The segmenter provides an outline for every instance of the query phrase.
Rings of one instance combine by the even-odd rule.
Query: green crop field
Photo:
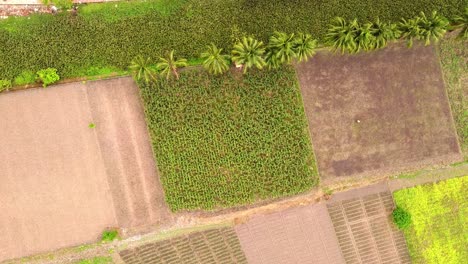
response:
[[[397,22],[402,18],[411,18],[423,10],[427,14],[435,10],[450,18],[461,13],[467,1],[455,0],[409,0],[344,0],[326,1],[292,0],[146,0],[80,6],[76,17],[67,12],[63,12],[55,16],[49,15],[34,15],[27,17],[12,17],[0,21],[0,79],[12,80],[25,71],[35,72],[49,67],[56,68],[62,78],[103,74],[110,69],[125,70],[133,58],[138,55],[157,57],[162,55],[165,51],[174,49],[177,55],[190,59],[197,59],[211,42],[226,50],[231,49],[234,41],[241,36],[251,35],[264,41],[276,30],[284,31],[288,33],[299,32],[310,33],[315,38],[322,40],[333,17],[340,16],[349,19],[356,18],[363,22],[370,20],[374,21],[378,17],[383,21]]]
[[[398,191],[394,193],[394,198],[397,206],[402,208],[411,214],[412,222],[409,228],[404,230],[405,236],[413,263],[436,264],[457,264],[464,263],[468,258],[468,251],[466,250],[468,243],[468,196],[465,194],[468,189],[468,176],[451,179],[434,184],[423,185]]]
[[[153,146],[160,171],[167,201],[172,210],[189,209],[212,209],[251,203],[258,200],[294,194],[308,190],[318,182],[318,174],[316,169],[301,97],[295,73],[291,66],[280,70],[254,72],[245,76],[239,73],[230,73],[217,77],[195,70],[183,71],[179,81],[160,81],[152,86],[141,86],[147,121],[153,142]]]

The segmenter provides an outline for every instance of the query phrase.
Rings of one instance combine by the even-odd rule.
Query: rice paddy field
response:
[[[405,236],[413,263],[420,263],[433,264],[437,263],[452,264],[465,263],[468,258],[468,251],[465,249],[468,244],[467,225],[468,227],[468,198],[465,191],[468,190],[468,176],[448,180],[401,190],[394,193],[394,198],[396,205],[402,208],[411,214],[412,223],[404,232]]]
[[[153,147],[164,188],[167,202],[173,211],[185,209],[214,209],[247,204],[261,200],[300,193],[310,189],[318,183],[318,175],[308,132],[308,127],[294,69],[289,67],[274,71],[261,71],[243,75],[238,72],[231,72],[222,76],[211,76],[204,72],[193,70],[183,71],[179,81],[167,81],[161,80],[151,85],[141,85],[141,92],[145,108],[146,117],[153,143]]]

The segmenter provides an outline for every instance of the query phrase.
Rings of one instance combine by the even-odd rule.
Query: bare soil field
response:
[[[235,264],[240,264],[247,263],[246,259],[242,251],[236,234],[232,227],[226,227],[224,228],[214,229],[186,234],[169,239],[147,244],[142,246],[124,250],[119,253],[121,257],[126,264],[154,264],[159,263],[190,264],[204,264],[219,263],[226,264],[230,263]]]
[[[297,69],[301,86],[305,108],[322,182],[328,183],[338,180],[344,176],[353,176],[384,175],[435,164],[445,164],[461,160],[460,149],[457,139],[437,56],[432,46],[423,47],[419,46],[409,49],[400,45],[393,46],[370,54],[342,55],[320,52],[308,62],[300,65]]]
[[[327,206],[339,243],[342,252],[347,264],[372,263],[378,264],[383,263],[396,263],[407,264],[411,263],[410,258],[403,234],[392,222],[390,216],[394,208],[394,204],[392,196],[385,182],[378,184],[337,194],[328,202]]]
[[[274,213],[254,216],[246,222],[235,227],[238,236],[242,247],[247,257],[248,263],[257,264],[271,264],[306,263],[327,264],[331,263],[336,264],[345,263],[344,259],[341,254],[338,242],[326,207],[324,203],[311,205],[288,209]]]
[[[104,229],[111,227],[121,227],[125,230],[147,225],[160,225],[171,219],[159,183],[137,87],[129,77],[84,83],[72,83],[44,88],[5,93],[0,95],[0,154],[0,261],[76,245],[98,241]],[[96,127],[89,127],[92,122]]]

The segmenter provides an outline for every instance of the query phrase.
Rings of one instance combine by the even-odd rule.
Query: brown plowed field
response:
[[[243,250],[250,264],[280,264],[297,263],[336,264],[345,263],[340,250],[325,204],[318,204],[290,209],[271,214],[261,215],[255,216],[244,224],[239,225],[235,228]]]
[[[196,232],[153,243],[146,244],[142,246],[121,251],[119,254],[126,264],[156,264],[160,263],[175,264],[247,264],[246,259],[240,247],[236,234],[232,228],[226,227],[227,228],[212,229],[204,231]]]
[[[396,228],[392,222],[390,216],[394,206],[393,199],[391,194],[385,183],[374,185],[338,194],[333,197],[327,205],[328,211],[332,221],[340,247],[347,264],[359,264],[363,263],[370,264],[392,263],[397,264],[407,264],[411,263],[403,233]]]
[[[433,46],[408,48],[398,45],[394,45],[383,50],[355,55],[336,55],[326,52],[319,52],[311,61],[298,65],[298,73],[313,144],[322,180],[326,182],[333,181],[342,176],[357,176],[382,175],[439,163],[450,163],[461,159],[460,152],[437,56]]]
[[[97,241],[105,228],[112,227],[132,228],[137,226],[162,223],[170,218],[159,183],[137,87],[129,77],[84,83],[74,83],[49,87],[45,89],[34,89],[0,94],[0,138],[0,260],[9,259],[84,243]],[[94,123],[96,127],[90,128],[89,123]]]

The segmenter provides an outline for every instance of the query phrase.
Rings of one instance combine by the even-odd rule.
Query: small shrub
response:
[[[7,90],[12,87],[12,84],[10,80],[8,80],[0,79],[0,92],[2,92],[6,90]]]
[[[392,214],[393,221],[399,229],[404,229],[410,226],[411,222],[411,215],[406,211],[402,208],[397,206],[394,210]]]
[[[118,230],[112,229],[114,230],[105,230],[102,235],[101,241],[104,242],[111,242],[119,237],[119,233]]]
[[[43,87],[47,87],[47,86],[56,82],[60,79],[59,75],[57,73],[57,69],[53,68],[49,68],[40,70],[36,73],[37,75],[37,79],[38,79],[43,83]]]
[[[35,83],[36,79],[36,75],[31,71],[22,71],[21,74],[14,78],[14,84],[19,86],[24,85],[31,84]]]
[[[90,128],[95,128],[96,125],[93,123],[91,123],[87,126]]]

